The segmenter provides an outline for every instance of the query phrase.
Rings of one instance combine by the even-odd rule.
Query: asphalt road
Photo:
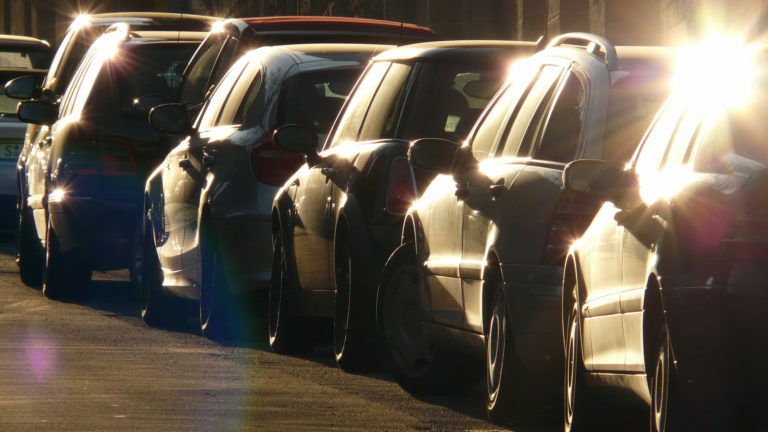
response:
[[[96,273],[84,298],[69,302],[49,301],[37,290],[21,284],[13,257],[13,244],[6,238],[0,245],[0,431],[176,431],[431,430],[466,431],[505,430],[486,421],[481,393],[417,399],[406,393],[386,374],[351,375],[337,370],[328,346],[320,346],[311,356],[295,357],[271,354],[263,339],[217,343],[199,335],[192,320],[181,328],[169,330],[150,328],[141,321],[125,272]],[[559,408],[509,427],[516,431],[561,431]]]

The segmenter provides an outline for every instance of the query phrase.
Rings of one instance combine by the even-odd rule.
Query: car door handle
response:
[[[188,159],[180,159],[178,163],[179,167],[187,171],[192,169],[193,167],[191,161]]]
[[[464,200],[469,194],[469,187],[468,183],[461,185],[457,185],[455,192],[455,196],[460,200]]]
[[[333,168],[327,167],[321,169],[321,172],[324,176],[329,177],[330,177],[336,174],[337,172],[337,170]]]

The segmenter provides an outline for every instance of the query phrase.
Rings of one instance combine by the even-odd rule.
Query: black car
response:
[[[274,351],[283,352],[306,350],[312,346],[316,327],[307,324],[309,318],[334,318],[334,351],[338,365],[345,370],[365,368],[375,363],[375,298],[380,273],[386,259],[399,242],[403,216],[417,194],[434,176],[433,172],[413,170],[407,159],[409,141],[427,136],[461,142],[488,101],[503,82],[510,62],[535,51],[534,42],[454,41],[417,44],[388,51],[374,58],[339,115],[323,148],[318,151],[315,134],[296,126],[281,128],[275,135],[276,143],[284,149],[306,153],[308,161],[280,190],[274,201],[272,215],[274,253],[269,308],[270,345]]]
[[[86,15],[80,15],[73,20],[53,57],[53,61],[47,61],[44,68],[49,69],[42,78],[28,79],[22,91],[16,85],[16,92],[13,97],[19,99],[28,99],[37,98],[42,101],[55,103],[60,100],[83,56],[94,41],[109,27],[117,23],[128,23],[132,29],[153,30],[208,31],[215,18],[190,14],[139,12],[123,12]],[[26,137],[20,150],[16,155],[16,196],[18,213],[28,215],[30,211],[25,198],[27,194],[27,162],[35,149],[36,139],[41,125],[29,124],[26,128]],[[26,284],[33,285],[40,283],[40,250],[30,242],[17,241],[24,238],[21,224],[17,224],[16,262],[19,267],[21,280]],[[15,113],[16,101],[12,105]],[[23,221],[19,216],[17,222]],[[31,74],[22,74],[21,77]]]
[[[37,268],[42,271],[43,291],[49,297],[64,296],[81,287],[90,279],[91,270],[129,268],[132,246],[140,214],[144,182],[148,174],[170,149],[160,144],[160,133],[150,127],[146,115],[135,111],[133,99],[149,93],[169,98],[177,91],[181,72],[205,34],[201,32],[151,31],[134,30],[125,24],[116,24],[95,42],[83,58],[60,102],[32,101],[22,102],[17,110],[20,120],[43,125],[35,138],[34,145],[25,165],[27,185],[22,198],[26,205],[20,216],[21,248],[44,258]],[[29,272],[36,267],[29,263]]]

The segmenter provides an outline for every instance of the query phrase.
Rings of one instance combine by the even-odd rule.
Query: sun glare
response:
[[[720,109],[740,105],[748,100],[752,92],[753,76],[754,72],[753,63],[756,52],[756,46],[745,44],[742,39],[736,37],[714,36],[700,44],[683,49],[679,57],[678,72],[675,85],[678,94],[697,104],[702,104],[710,109]]]

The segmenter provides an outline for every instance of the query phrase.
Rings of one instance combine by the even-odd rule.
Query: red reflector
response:
[[[101,152],[102,170],[104,176],[134,176],[138,174],[136,161],[132,150],[129,143],[124,139],[112,137],[98,137],[97,141],[101,147]]]
[[[300,155],[292,154],[284,151],[275,144],[272,139],[273,131],[270,131],[255,143],[251,151],[250,155],[253,171],[258,180],[263,183],[274,186],[280,186],[303,164],[303,157]]]
[[[392,163],[389,174],[387,194],[386,207],[390,212],[397,214],[404,214],[408,209],[416,197],[415,184],[410,164],[407,158],[397,158]]]

